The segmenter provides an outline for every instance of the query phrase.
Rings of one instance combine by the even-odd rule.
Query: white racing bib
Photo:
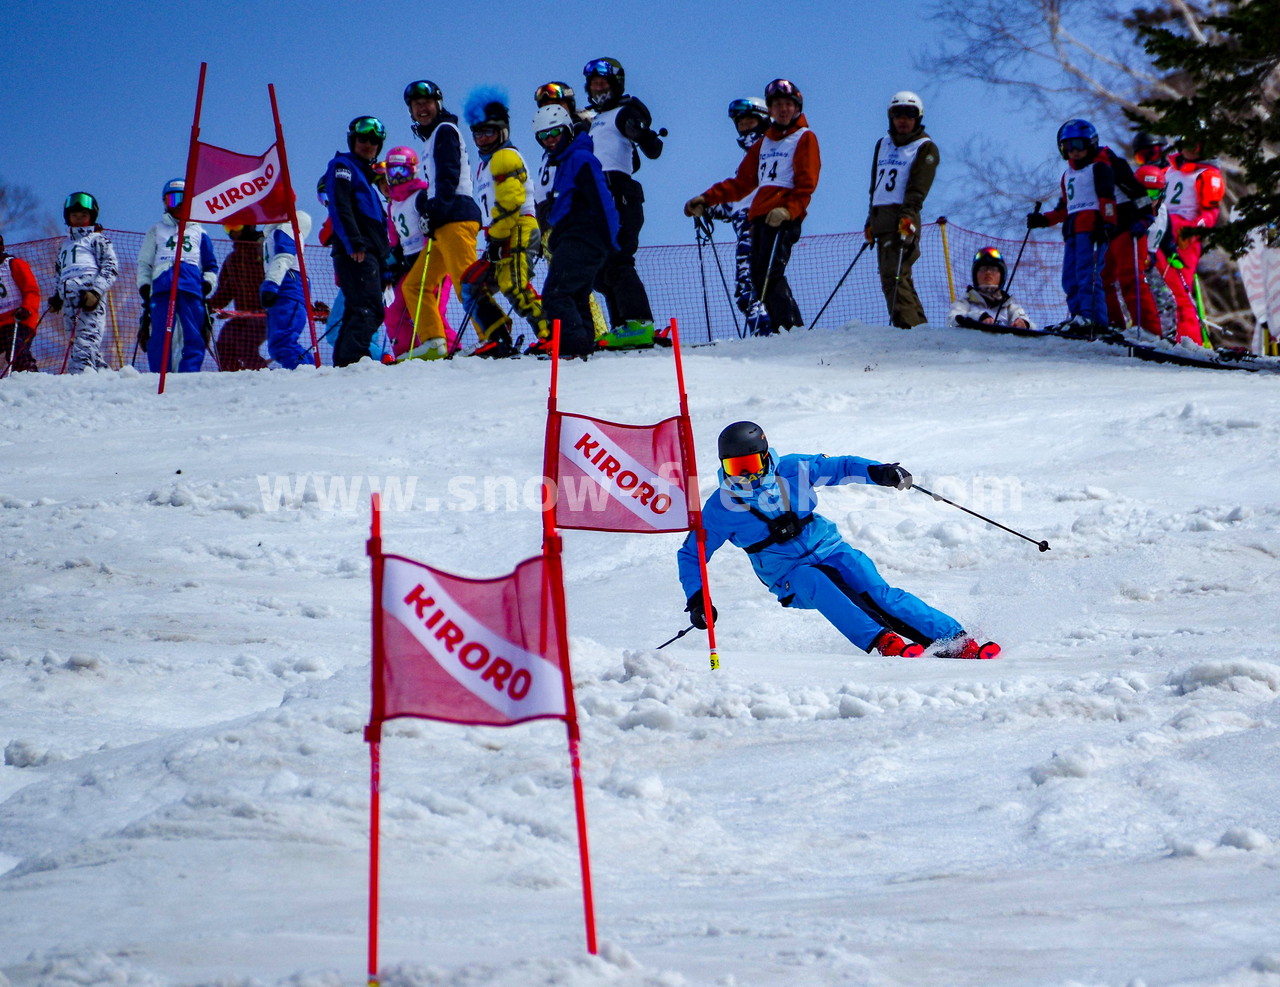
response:
[[[1068,214],[1100,209],[1100,203],[1094,180],[1094,169],[1092,163],[1085,168],[1077,171],[1069,167],[1065,170],[1062,179],[1062,186]]]
[[[767,136],[762,140],[758,168],[758,187],[771,187],[794,188],[794,162],[796,150],[801,137],[809,130],[803,127],[779,140]]]
[[[0,266],[0,314],[6,314],[15,310],[21,306],[22,301],[21,292],[12,273],[12,258],[7,258]]]
[[[391,200],[390,205],[390,215],[398,236],[401,248],[407,257],[421,252],[425,245],[425,237],[415,203],[417,192],[403,201]]]
[[[438,189],[434,153],[435,144],[440,138],[442,131],[450,130],[458,142],[460,150],[460,165],[457,195],[469,197],[473,195],[471,172],[467,148],[457,127],[451,121],[442,121],[432,132],[427,142],[421,165],[423,175],[430,189],[434,190]]]
[[[621,107],[615,108],[596,115],[591,124],[590,133],[594,146],[594,150],[604,172],[622,172],[628,175],[633,174],[634,152],[632,142],[623,135],[617,126],[616,119]]]
[[[891,140],[882,137],[877,145],[875,182],[872,192],[872,206],[901,205],[904,201],[905,191],[911,169],[922,145],[930,141],[929,137],[922,137],[902,147],[895,146]]]

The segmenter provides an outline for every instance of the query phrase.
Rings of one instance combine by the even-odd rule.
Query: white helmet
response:
[[[538,108],[533,119],[533,130],[536,138],[537,134],[559,127],[573,128],[573,121],[567,110],[561,105],[557,103],[550,103]]]
[[[922,120],[924,113],[923,101],[916,93],[909,91],[899,91],[891,97],[888,107],[888,112],[891,116],[893,111],[897,107],[911,108],[915,110],[918,119]]]

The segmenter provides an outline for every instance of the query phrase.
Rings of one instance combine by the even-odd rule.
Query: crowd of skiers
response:
[[[504,357],[516,352],[517,336],[498,296],[529,326],[527,352],[547,351],[553,321],[561,323],[561,353],[570,356],[663,343],[634,260],[644,219],[644,191],[636,176],[642,157],[659,158],[666,130],[654,129],[649,108],[626,90],[623,66],[614,58],[598,58],[583,67],[587,106],[562,80],[537,87],[532,128],[541,160],[526,159],[512,139],[510,102],[500,88],[476,88],[462,107],[477,158],[473,165],[460,120],[435,82],[416,79],[402,92],[414,134],[424,145],[385,148],[387,127],[374,115],[356,117],[316,188],[326,215],[319,240],[331,250],[339,294],[326,328],[338,366],[374,357],[440,359],[457,352],[468,324],[479,338],[472,355]],[[1068,312],[1058,331],[1088,335],[1127,322],[1158,337],[1163,327],[1145,272],[1154,266],[1176,301],[1176,336],[1200,343],[1205,339],[1195,280],[1203,230],[1215,224],[1225,185],[1197,139],[1182,140],[1173,154],[1147,133],[1134,139],[1136,169],[1100,141],[1092,124],[1075,118],[1059,128],[1057,144],[1065,166],[1056,205],[1027,215],[1028,231],[1061,223],[1065,242],[1062,278]],[[145,312],[138,340],[153,372],[164,362],[169,315],[176,316],[168,370],[199,370],[212,338],[211,312],[234,302],[236,312],[216,339],[223,369],[262,368],[261,345],[286,369],[313,358],[300,342],[309,310],[292,223],[226,228],[235,245],[227,263],[238,277],[220,280],[212,244],[201,223],[187,222],[180,251],[176,239],[185,183],[174,179],[163,187],[164,215],[147,233],[136,267]],[[803,93],[788,79],[775,79],[756,97],[733,99],[727,112],[744,155],[735,173],[688,200],[683,210],[701,226],[714,218],[731,224],[737,240],[735,300],[753,334],[766,334],[805,325],[785,274],[821,173],[820,145],[805,116]],[[902,90],[887,105],[888,129],[872,152],[863,250],[874,246],[890,324],[908,329],[927,321],[911,275],[920,254],[921,213],[940,164],[938,148],[924,129],[924,103],[917,94]],[[73,371],[102,366],[103,299],[118,275],[114,249],[100,228],[95,197],[78,191],[63,203],[68,236],[59,253],[49,311],[65,311],[73,338],[68,364]],[[32,348],[40,291],[25,261],[5,255],[0,239],[0,331],[9,370],[35,370]],[[1034,329],[1025,310],[1006,291],[1010,270],[997,247],[985,247],[972,259],[971,280],[950,309],[952,325],[977,321]],[[451,290],[458,292],[466,315],[457,332],[443,318]],[[542,294],[532,286],[534,265],[547,262]],[[308,236],[311,217],[298,210],[300,238]]]

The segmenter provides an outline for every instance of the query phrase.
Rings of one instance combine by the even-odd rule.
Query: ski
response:
[[[957,326],[991,333],[1022,336],[1046,336],[1055,334],[1046,330],[1014,326],[1002,323],[985,323],[967,316],[959,315],[955,319]]]

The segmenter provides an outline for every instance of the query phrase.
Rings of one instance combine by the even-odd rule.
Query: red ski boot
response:
[[[947,659],[993,659],[999,656],[1002,650],[996,642],[987,642],[980,645],[973,637],[962,635],[951,639],[941,645],[937,653],[937,657]]]
[[[872,644],[872,648],[883,656],[890,657],[916,658],[923,654],[924,650],[923,646],[913,643],[908,643],[898,635],[887,630],[881,633]]]

